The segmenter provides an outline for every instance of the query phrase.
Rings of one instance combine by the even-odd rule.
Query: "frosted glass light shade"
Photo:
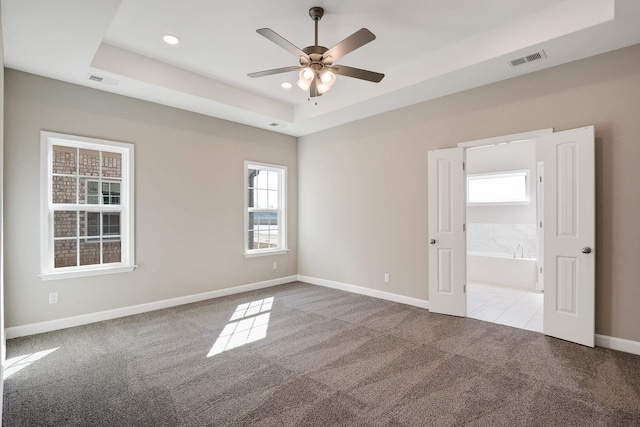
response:
[[[310,87],[313,82],[315,73],[310,67],[305,67],[300,70],[299,75],[299,79],[296,83],[298,87],[304,91],[308,91]]]
[[[314,74],[314,71],[308,67],[304,67],[301,71],[300,70],[299,77],[301,80],[305,80],[310,82],[313,78]]]
[[[296,85],[305,92],[309,90],[310,86],[310,82],[305,81],[301,79],[296,82]]]
[[[336,77],[334,73],[331,70],[324,68],[318,72],[322,83],[330,87],[335,83]]]
[[[329,86],[321,81],[320,79],[316,84],[316,87],[319,94],[322,94],[326,92],[330,89],[330,86]]]

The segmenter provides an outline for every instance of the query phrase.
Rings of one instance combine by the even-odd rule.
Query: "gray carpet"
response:
[[[11,340],[7,342],[7,359],[16,363],[16,357],[34,354],[32,363],[23,359],[24,367],[5,380],[3,426],[282,426],[361,426],[455,426],[541,426],[640,425],[640,357],[600,348],[590,349],[532,332],[474,320],[434,314],[418,308],[301,283],[296,283],[59,331]],[[258,308],[245,312],[243,304],[252,302]],[[39,352],[58,348],[45,356]]]

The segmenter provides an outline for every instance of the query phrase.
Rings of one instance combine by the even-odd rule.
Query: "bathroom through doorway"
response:
[[[536,149],[536,140],[501,141],[494,144],[467,148],[465,155],[466,183],[467,317],[539,332],[543,331],[543,300],[541,278],[538,273],[539,260],[538,229],[539,222],[537,204],[540,197],[536,183],[539,182]]]

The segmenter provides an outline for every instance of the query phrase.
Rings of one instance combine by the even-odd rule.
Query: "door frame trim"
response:
[[[523,141],[535,139],[551,134],[554,132],[553,128],[542,129],[508,135],[493,137],[460,143],[456,146],[464,148],[471,148],[494,145],[501,143]]]

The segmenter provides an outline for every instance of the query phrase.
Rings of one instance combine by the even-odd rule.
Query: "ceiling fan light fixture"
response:
[[[326,68],[323,68],[323,69],[319,71],[320,80],[326,85],[330,87],[335,83],[336,77],[334,73],[330,70]]]
[[[309,98],[315,97],[328,91],[336,81],[336,72],[340,75],[376,83],[380,82],[385,74],[340,65],[334,67],[334,61],[376,39],[374,34],[364,27],[329,49],[318,44],[318,23],[324,13],[324,9],[320,7],[313,7],[308,11],[315,25],[315,44],[301,49],[299,48],[269,28],[263,28],[256,30],[257,33],[298,57],[301,67],[293,66],[267,70],[261,72],[249,73],[248,76],[253,78],[299,70],[299,79],[296,84],[305,92],[310,91]]]
[[[309,67],[305,67],[300,70],[299,75],[299,79],[296,84],[301,89],[306,92],[310,89],[312,83],[313,83],[315,76],[314,70]]]
[[[300,81],[301,80],[306,81],[310,83],[313,79],[314,75],[314,71],[309,67],[305,67],[303,68],[302,68],[299,74]]]
[[[319,94],[323,94],[327,92],[330,88],[330,86],[322,82],[321,80],[317,80],[316,83],[316,87],[317,91]]]
[[[305,92],[306,92],[310,89],[311,83],[301,79],[297,81],[296,84],[299,88]]]
[[[327,69],[322,69],[318,71],[316,82],[316,89],[318,94],[321,95],[329,91],[334,82],[335,82],[336,78],[334,73]]]

